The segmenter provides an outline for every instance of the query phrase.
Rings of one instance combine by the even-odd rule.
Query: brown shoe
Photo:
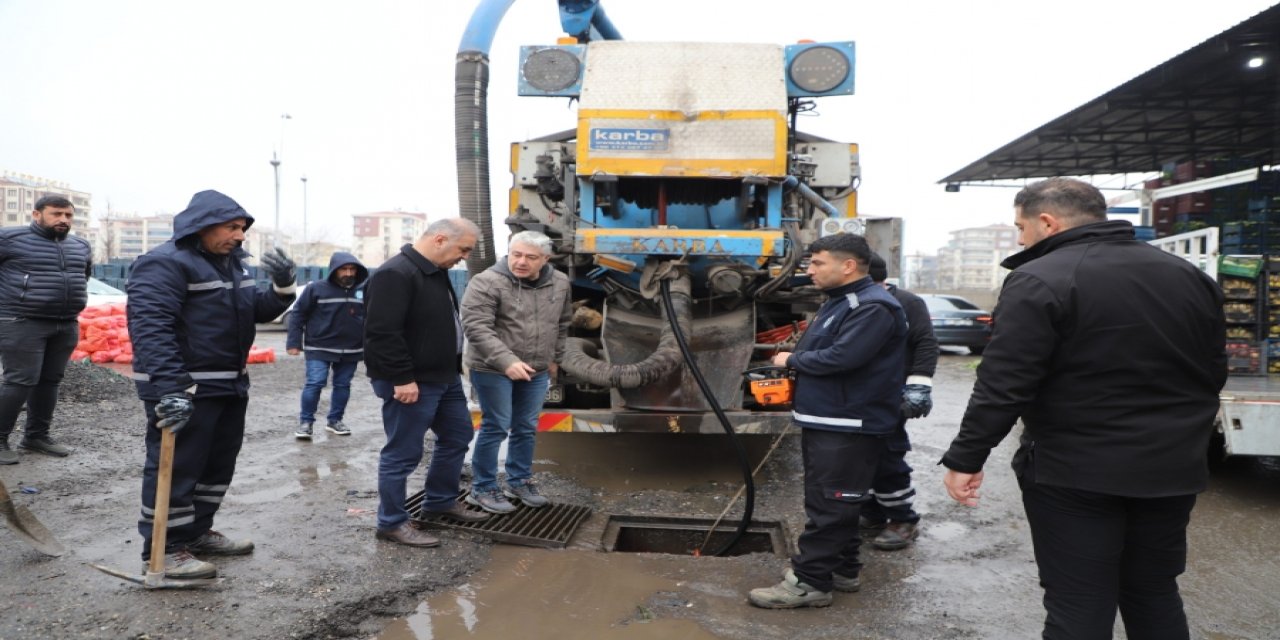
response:
[[[391,530],[377,530],[375,536],[378,540],[384,540],[412,547],[435,547],[440,544],[440,540],[412,526],[410,522],[406,521],[396,528]]]
[[[483,511],[469,509],[461,503],[454,502],[449,509],[438,511],[431,511],[423,510],[417,520],[425,522],[438,522],[444,520],[467,524],[485,521],[491,516]]]

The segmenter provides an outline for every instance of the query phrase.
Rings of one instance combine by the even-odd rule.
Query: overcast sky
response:
[[[143,214],[180,212],[194,192],[211,187],[229,194],[266,226],[275,219],[271,153],[281,154],[281,226],[296,237],[302,232],[303,175],[307,175],[309,238],[349,242],[352,214],[400,208],[442,216],[457,214],[453,135],[453,72],[458,43],[476,2],[465,0],[363,0],[223,0],[212,2],[96,0],[0,0],[0,169],[60,180],[92,194],[95,217],[108,210]],[[946,194],[938,179],[1273,4],[1272,0],[1223,0],[1189,3],[1149,0],[868,2],[861,0],[607,0],[602,4],[623,36],[630,40],[792,43],[801,39],[857,42],[856,95],[819,99],[817,117],[803,119],[801,129],[829,138],[860,143],[863,177],[859,207],[862,214],[906,219],[908,251],[934,253],[952,229],[1011,221],[1013,189],[970,188]],[[490,131],[495,218],[505,215],[509,143],[573,127],[576,121],[566,99],[515,96],[518,46],[553,43],[561,33],[554,0],[517,0],[499,29],[491,52]]]

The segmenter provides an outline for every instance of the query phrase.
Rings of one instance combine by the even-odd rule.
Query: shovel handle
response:
[[[168,521],[173,460],[176,437],[170,428],[161,428],[161,442],[154,510],[151,550],[148,568],[149,573],[163,573]]]

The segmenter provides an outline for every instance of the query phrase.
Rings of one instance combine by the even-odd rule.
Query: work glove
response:
[[[171,393],[162,397],[155,407],[155,412],[158,419],[155,426],[162,429],[167,428],[175,435],[188,424],[189,420],[193,413],[194,407],[191,396],[186,393]]]
[[[901,408],[902,414],[909,419],[927,416],[931,410],[933,405],[931,397],[931,386],[920,384],[908,384],[904,386]]]
[[[281,248],[277,247],[265,253],[260,260],[262,266],[269,274],[277,291],[284,293],[292,293],[296,278],[295,263]]]

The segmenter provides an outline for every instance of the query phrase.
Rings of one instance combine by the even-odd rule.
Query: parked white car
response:
[[[125,292],[115,288],[96,278],[90,277],[87,282],[87,306],[92,306],[115,303],[124,303],[128,300]]]

